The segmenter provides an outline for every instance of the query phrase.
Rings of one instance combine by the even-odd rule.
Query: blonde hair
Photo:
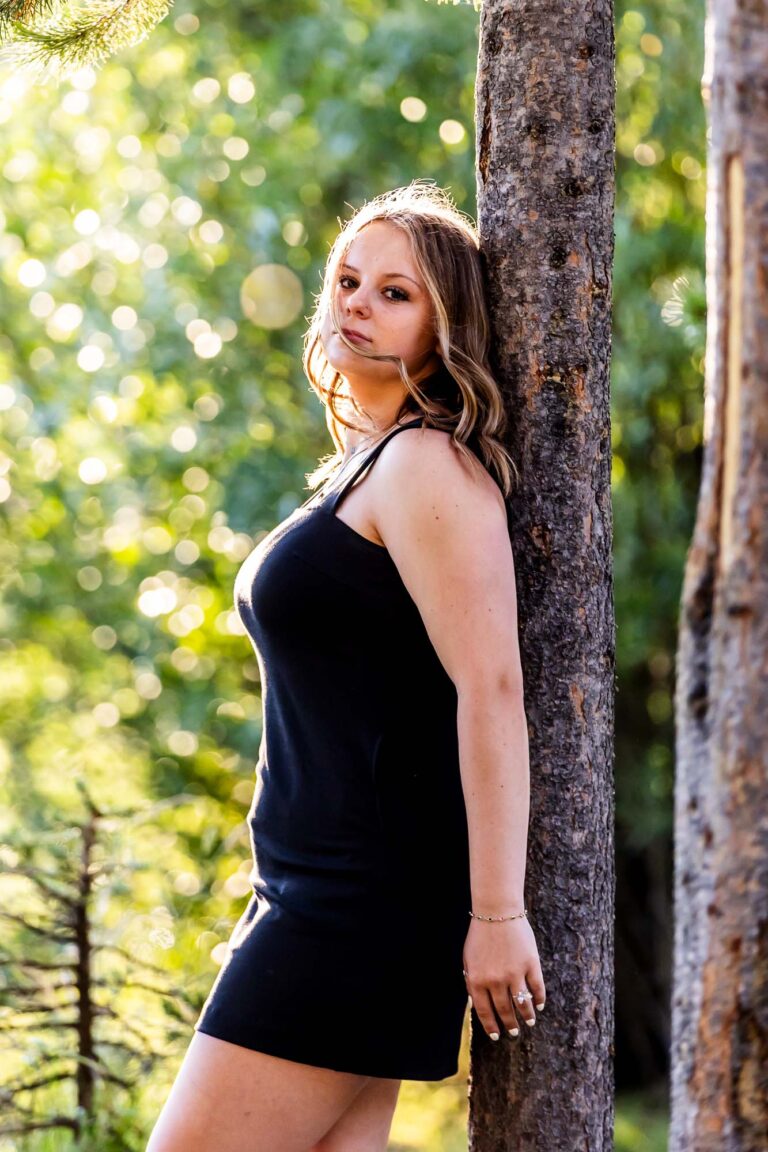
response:
[[[367,224],[382,220],[403,230],[410,240],[413,258],[431,299],[438,354],[446,371],[424,379],[426,392],[410,378],[401,357],[371,353],[351,343],[339,332],[339,337],[360,355],[396,363],[407,393],[395,420],[415,414],[424,416],[424,425],[450,432],[457,449],[467,457],[472,451],[496,480],[506,498],[519,474],[512,458],[500,439],[508,426],[502,396],[489,364],[490,332],[478,235],[472,219],[458,209],[449,194],[431,181],[417,180],[367,201],[341,228],[327,258],[322,285],[304,340],[303,367],[308,380],[326,408],[326,422],[337,450],[305,478],[312,489],[331,478],[341,462],[345,446],[343,428],[358,428],[340,412],[340,402],[360,413],[360,407],[344,387],[344,378],[327,361],[320,334],[323,320],[329,308],[336,330],[342,328],[334,297],[339,271],[352,242]]]

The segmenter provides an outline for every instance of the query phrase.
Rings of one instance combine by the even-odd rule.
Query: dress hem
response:
[[[458,1060],[454,1061],[452,1069],[434,1074],[416,1074],[389,1069],[373,1071],[353,1065],[356,1061],[336,1060],[332,1063],[326,1062],[311,1052],[297,1055],[295,1049],[289,1052],[289,1047],[276,1037],[269,1038],[265,1033],[254,1043],[243,1043],[242,1039],[226,1034],[227,1030],[204,1025],[194,1024],[195,1031],[249,1050],[333,1071],[380,1078],[428,1082],[446,1080],[458,1074]]]

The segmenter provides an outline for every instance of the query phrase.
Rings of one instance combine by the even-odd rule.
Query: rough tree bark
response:
[[[521,1150],[528,1152],[602,1152],[613,1147],[613,925],[615,878],[613,854],[613,725],[615,636],[613,608],[610,413],[610,362],[614,187],[614,32],[611,0],[485,0],[482,11],[476,98],[478,218],[487,267],[497,373],[506,393],[511,420],[509,443],[523,478],[510,503],[510,528],[515,558],[531,764],[531,805],[526,894],[548,991],[547,1005],[534,1030],[522,1029],[519,1040],[494,1045],[479,1026],[472,1027],[469,1141],[474,1152]]]
[[[688,557],[681,605],[676,690],[675,969],[673,1003],[671,1152],[764,1152],[768,1130],[768,649],[768,82],[768,3],[764,0],[709,0],[703,89],[710,127],[707,205],[707,326],[704,464],[696,525]]]

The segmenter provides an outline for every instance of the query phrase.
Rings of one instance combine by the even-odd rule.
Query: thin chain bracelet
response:
[[[524,909],[523,912],[509,916],[502,916],[498,917],[490,916],[484,916],[477,914],[470,910],[469,915],[474,918],[486,921],[499,921],[510,920],[518,918],[527,917],[527,909]]]

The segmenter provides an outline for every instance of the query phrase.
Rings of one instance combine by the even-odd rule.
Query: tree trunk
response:
[[[673,1006],[671,1151],[764,1152],[768,1127],[768,673],[768,84],[768,3],[764,0],[710,0],[703,90],[710,126],[707,211],[707,330],[704,464],[696,525],[688,557],[681,607],[676,694],[675,965]]]
[[[614,185],[614,46],[611,0],[485,0],[482,11],[476,101],[478,217],[487,270],[497,374],[509,402],[510,446],[523,478],[510,503],[510,528],[515,559],[531,765],[531,806],[526,894],[548,991],[547,1005],[533,1030],[522,1028],[520,1039],[495,1046],[478,1026],[471,1029],[470,1146],[475,1151],[602,1152],[613,1147],[613,928],[615,877],[613,855],[613,749],[614,635],[610,482],[610,360]]]

